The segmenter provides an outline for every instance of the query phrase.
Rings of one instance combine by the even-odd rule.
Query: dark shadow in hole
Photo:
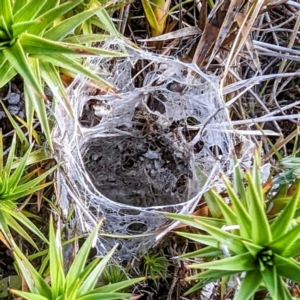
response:
[[[147,225],[143,223],[138,223],[139,222],[135,223],[131,223],[130,225],[128,225],[127,229],[127,233],[130,234],[138,234],[146,232],[148,228],[147,229]]]
[[[82,111],[81,115],[79,119],[80,124],[84,127],[91,128],[97,126],[101,121],[103,116],[108,114],[111,110],[111,108],[110,104],[106,101],[94,99],[89,99],[85,104]]]
[[[219,159],[222,154],[223,154],[221,148],[217,145],[213,145],[209,147],[210,152],[217,158]]]
[[[162,99],[158,99],[155,97],[151,95],[150,96],[147,102],[147,105],[150,110],[154,112],[156,111],[162,114],[164,114],[166,111],[165,105],[162,103],[166,100],[161,96]]]
[[[194,152],[197,153],[201,152],[201,150],[202,150],[204,146],[204,142],[201,140],[199,140],[194,146]]]

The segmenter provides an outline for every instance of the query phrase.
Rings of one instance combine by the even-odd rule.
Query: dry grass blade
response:
[[[235,0],[233,1],[229,1],[230,3],[223,22],[221,27],[215,44],[208,62],[208,66],[209,65],[224,42],[231,30],[234,30],[234,24],[239,13],[244,6],[246,1],[242,0]]]
[[[172,32],[166,33],[162,35],[159,36],[146,39],[141,39],[137,41],[141,42],[152,42],[169,40],[179,38],[187,38],[192,35],[199,34],[201,33],[201,30],[196,26],[192,26],[194,27],[188,27],[177,30]]]
[[[249,34],[251,29],[259,14],[264,4],[264,0],[258,0],[257,2],[253,2],[252,4],[247,7],[247,12],[244,13],[245,17],[244,21],[241,25],[237,34],[234,42],[228,57],[223,76],[223,78],[225,78],[227,73],[228,73],[232,63],[240,52]]]
[[[297,17],[297,21],[295,23],[293,30],[293,32],[291,36],[288,44],[288,48],[292,48],[298,35],[298,31],[300,26],[300,12],[299,12]],[[281,80],[282,79],[276,79],[273,86],[273,91],[274,95],[275,95],[279,84]],[[281,64],[278,71],[280,73],[284,70],[287,62],[287,59],[284,59]]]
[[[278,151],[284,147],[288,143],[294,139],[299,133],[299,129],[297,127],[292,133],[285,138],[280,137],[276,143],[275,143],[274,147],[277,151]],[[271,156],[275,154],[275,153],[274,149],[273,149],[264,155],[263,159],[266,161],[271,158]]]
[[[215,43],[218,37],[219,32],[222,26],[227,11],[231,1],[227,1],[223,1],[214,8],[211,14],[212,16],[209,21],[206,25],[202,36],[198,44],[194,55],[193,62],[197,62],[200,67],[204,62],[209,52]]]

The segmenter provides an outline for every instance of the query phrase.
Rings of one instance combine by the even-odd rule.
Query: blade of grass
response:
[[[92,246],[100,228],[103,222],[103,220],[102,219],[94,229],[77,254],[74,261],[71,266],[66,277],[66,283],[67,287],[68,287],[74,282],[76,278],[84,269],[85,264],[89,253],[89,251]]]
[[[296,189],[291,199],[288,204],[287,204],[283,210],[271,225],[271,229],[273,237],[273,239],[278,239],[283,236],[284,236],[296,211],[300,196],[300,182],[298,179],[298,184],[296,185]]]
[[[40,0],[38,1],[32,1],[28,2],[24,5],[18,9],[14,15],[14,23],[16,24],[24,21],[33,20],[44,5],[47,1],[48,0]],[[49,1],[47,2],[51,2],[53,1]],[[16,1],[17,2],[20,0]]]
[[[62,16],[84,1],[82,0],[75,0],[71,1],[68,1],[60,5],[53,8],[54,9],[46,10],[45,8],[45,13],[39,16],[36,20],[36,26],[32,26],[28,32],[29,33],[39,36],[42,32],[44,32],[49,25],[53,23],[53,19],[54,20]],[[48,4],[52,1],[47,1]],[[44,11],[44,8],[41,10]]]
[[[238,300],[242,299],[246,300],[251,299],[251,298],[257,290],[261,284],[262,278],[259,272],[257,271],[250,271],[248,272],[247,272],[245,277],[243,280],[240,288],[235,295],[234,300]]]
[[[102,4],[100,7],[93,7],[93,9],[86,10],[67,19],[66,19],[57,25],[52,27],[44,33],[43,37],[51,40],[60,41],[75,30],[78,26],[86,20],[90,18],[98,11],[103,9],[103,8]]]
[[[37,59],[42,59],[56,66],[64,68],[77,74],[81,74],[88,77],[88,78],[92,79],[97,82],[106,86],[113,90],[113,86],[109,83],[103,79],[96,75],[91,71],[86,68],[72,59],[67,57],[68,56],[64,55],[54,54],[56,55],[48,56],[43,56],[35,55],[34,57],[39,58]]]
[[[232,271],[239,272],[255,270],[256,268],[256,263],[254,259],[250,253],[244,253],[238,255],[220,260],[197,264],[192,264],[188,267],[195,269],[210,269],[215,270]]]
[[[52,299],[56,299],[63,294],[63,292],[65,289],[65,285],[66,281],[63,266],[64,266],[63,262],[63,258],[61,240],[60,231],[58,228],[55,233],[54,229],[53,218],[54,217],[50,216],[49,233],[49,248],[50,270],[51,285],[52,295]]]
[[[258,192],[257,189],[261,189],[261,185],[257,186],[254,182],[252,177],[249,171],[247,171],[247,178],[249,185],[249,196],[253,203],[250,206],[250,212],[252,217],[253,215],[252,222],[252,239],[256,244],[260,245],[264,245],[268,244],[272,240],[272,236],[270,228],[264,208],[263,203],[263,199],[261,199],[261,192]]]

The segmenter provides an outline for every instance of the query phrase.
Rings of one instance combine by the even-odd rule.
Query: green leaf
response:
[[[257,200],[260,200],[261,202],[261,207],[264,207],[265,203],[264,202],[264,197],[262,187],[261,173],[259,167],[260,169],[261,163],[261,158],[259,153],[261,153],[261,148],[262,144],[260,144],[258,149],[254,152],[254,165],[252,169],[252,176],[255,188],[258,196]]]
[[[289,258],[287,257],[295,257],[299,255],[300,255],[300,240],[298,239],[295,243],[288,248],[285,249],[281,254],[281,256]]]
[[[86,34],[84,35],[77,35],[67,36],[64,40],[63,38],[62,42],[76,44],[83,44],[97,42],[112,40],[112,38],[110,35],[100,34]]]
[[[68,297],[72,299],[77,299],[78,297],[78,290],[80,286],[81,286],[83,282],[87,277],[100,262],[101,261],[101,257],[96,257],[92,262],[88,264],[88,266],[84,268],[84,269],[77,277],[73,282],[70,282],[70,287],[68,288],[69,294],[68,292]]]
[[[26,110],[27,120],[29,129],[30,137],[32,133],[33,117],[33,111],[35,110],[47,140],[51,149],[53,148],[50,129],[45,105],[44,100],[38,97],[30,87],[26,83],[24,87],[24,93]]]
[[[28,194],[28,190],[31,190],[45,178],[53,172],[56,168],[60,166],[60,164],[57,164],[57,165],[48,170],[42,174],[38,177],[15,188],[14,193],[14,194],[21,193],[26,193],[27,196]],[[44,185],[40,185],[38,187],[42,186]]]
[[[103,271],[104,270],[115,251],[117,247],[117,245],[109,251],[103,258],[97,266],[92,271],[87,277],[79,288],[77,296],[79,297],[84,295],[88,293],[94,289],[100,275]]]
[[[1,1],[0,10],[0,15],[3,16],[4,20],[4,21],[7,25],[8,28],[10,28],[13,23],[12,5],[12,1],[10,0],[3,0]]]
[[[37,96],[41,98],[45,98],[43,90],[41,84],[40,84],[32,71],[32,66],[29,64],[25,54],[19,40],[15,40],[17,41],[10,47],[3,49],[3,51],[5,55],[11,64],[16,70],[23,78],[24,79],[26,84],[27,84],[32,88],[33,88]]]
[[[98,20],[104,25],[103,28],[113,36],[119,37],[120,35],[120,34],[116,29],[111,17],[110,16],[105,9],[101,9],[103,10],[97,10],[95,11],[98,18],[96,19]],[[99,6],[99,2],[97,0],[97,2]],[[92,6],[92,10],[94,7],[95,6]]]
[[[30,34],[23,34],[20,40],[23,48],[26,53],[37,55],[42,54],[40,55],[52,54],[56,53],[61,54],[77,55],[80,53],[76,53],[71,47],[75,48],[80,45],[64,44],[61,42],[52,41],[48,39],[40,37]]]
[[[239,195],[240,202],[241,202],[244,207],[244,208],[249,209],[249,206],[247,202],[247,199],[245,187],[243,181],[243,175],[240,167],[238,161],[237,157],[234,153],[233,158],[234,165],[233,176],[233,184],[235,193]]]
[[[125,298],[129,298],[133,295],[132,294],[126,293],[109,293],[91,294],[89,293],[75,300],[121,300]]]
[[[229,182],[225,176],[223,176],[223,180],[225,184],[227,191],[233,206],[237,223],[240,225],[240,233],[243,238],[251,238],[252,225],[251,224],[252,221],[246,209],[243,205],[239,198],[239,197],[234,191]]]
[[[122,57],[126,56],[126,54],[114,51],[104,50],[100,48],[83,46],[82,45],[51,41],[51,40],[45,38],[41,38],[30,34],[23,34],[21,39],[21,43],[25,52],[34,55],[40,55],[51,54],[49,55],[58,54],[65,54],[81,56],[93,56],[100,55],[104,57]]]
[[[36,225],[29,220],[27,216],[25,216],[25,212],[18,211],[14,211],[10,209],[7,209],[2,207],[2,210],[6,212],[6,214],[8,214],[10,215],[16,220],[31,231],[33,233],[37,236],[43,241],[47,244],[48,244],[48,241],[42,233],[37,227]],[[17,230],[14,228],[16,232],[21,233],[19,230]]]
[[[187,295],[192,293],[196,291],[210,283],[222,278],[224,276],[226,276],[236,274],[236,271],[232,271],[214,270],[206,270],[206,271],[198,273],[198,274],[191,276],[185,278],[185,281],[200,280],[200,281],[187,291],[184,295]]]
[[[46,151],[48,150],[43,147],[41,147],[36,150],[31,152],[26,162],[26,166],[39,163],[43,161],[48,160],[53,158],[50,152]],[[22,158],[20,159],[15,161],[12,166],[12,169],[15,169],[18,165],[20,160],[22,160]],[[32,174],[30,173],[28,173],[24,176],[23,176],[21,181],[20,182],[24,183],[24,177],[25,179],[28,174]],[[28,181],[31,177],[32,176],[29,176],[26,181]],[[35,169],[34,171],[36,171]]]
[[[13,241],[13,245],[15,260],[22,274],[24,279],[30,290],[32,294],[38,294],[45,297],[47,300],[52,298],[51,288],[49,286],[31,264],[26,257]],[[32,299],[34,298],[30,298],[28,299]]]
[[[0,31],[1,47],[5,47],[8,46],[12,37],[11,31],[10,28],[6,22],[4,16],[0,14]],[[2,5],[0,8],[1,9]]]
[[[60,0],[52,0],[50,1],[46,1],[46,2],[41,9],[38,14],[39,16],[44,14],[53,9],[59,6],[60,2]],[[59,17],[58,15],[57,18]]]
[[[19,0],[17,1],[13,1],[13,13],[14,15],[21,9],[30,1],[28,0]]]
[[[180,232],[176,232],[176,234],[192,240],[199,243],[200,244],[202,244],[210,246],[214,248],[219,248],[220,246],[220,245],[219,241],[215,238],[211,236],[199,234],[190,233]]]
[[[9,175],[7,173],[3,172],[0,178],[0,199],[2,198],[3,200],[3,195],[5,195],[9,192],[8,181],[9,179]]]
[[[296,226],[285,234],[285,235],[278,238],[268,245],[268,247],[278,254],[283,255],[283,253],[289,249],[296,241],[299,237],[300,228],[300,224],[296,224],[298,225]]]
[[[242,240],[242,242],[246,247],[253,257],[256,257],[258,253],[264,249],[263,247],[252,243],[252,242],[244,240]]]
[[[225,202],[223,198],[217,193],[213,190],[211,192],[214,197],[214,201],[216,206],[217,204],[223,215],[227,225],[233,225],[237,224],[237,218],[235,214],[231,209]]]
[[[12,28],[13,38],[19,38],[24,33],[29,30],[32,26],[36,26],[36,21],[23,21],[25,22],[20,22],[13,25],[12,24]]]
[[[254,181],[249,171],[247,173],[247,178],[249,185],[249,195],[251,200],[250,209],[250,214],[252,218],[252,238],[253,242],[259,245],[263,246],[267,244],[272,240],[272,236],[270,228],[266,214],[264,208],[263,199],[261,199],[261,192],[258,191],[261,190],[261,182],[258,187]]]
[[[274,255],[274,263],[277,269],[277,271],[278,275],[283,276],[281,277],[287,278],[295,282],[300,283],[300,266],[298,262],[291,258],[285,258],[279,255],[275,254]]]
[[[103,220],[101,220],[91,233],[88,238],[82,246],[81,248],[75,257],[75,258],[70,268],[66,277],[66,288],[68,289],[73,283],[79,275],[83,271],[91,248],[98,233],[99,229],[103,222]],[[112,252],[110,252],[111,254],[112,256]]]
[[[15,295],[22,297],[22,299],[33,300],[48,300],[52,298],[49,298],[39,295],[34,294],[29,292],[25,292],[13,289],[10,289],[10,292]]]
[[[156,34],[157,35],[161,34],[160,26],[154,12],[150,1],[148,0],[143,0],[141,1],[144,9],[147,20],[149,22],[151,29],[152,27],[155,31],[160,33]],[[155,35],[154,33],[153,35]]]
[[[24,187],[26,185],[22,185],[22,189],[20,190],[14,191],[14,193],[9,193],[9,192],[4,195],[6,200],[14,201],[18,199],[26,196],[32,194],[37,191],[47,187],[53,183],[54,182],[49,182],[47,183],[38,185],[38,186],[33,187],[26,190]]]
[[[126,288],[138,283],[147,279],[147,277],[139,277],[141,278],[136,278],[122,281],[120,282],[114,283],[97,288],[88,293],[91,294],[95,294],[100,293],[98,294],[105,293],[111,293],[116,292],[121,290],[125,290]]]
[[[110,88],[113,88],[113,86],[103,79],[96,75],[91,71],[85,67],[78,63],[73,59],[66,56],[67,55],[59,54],[54,54],[56,55],[46,56],[35,55],[32,57],[35,57],[39,59],[42,59],[56,66],[64,68],[72,72],[83,75],[89,78],[94,80],[99,83],[104,85]]]
[[[0,65],[1,69],[2,69],[7,61],[7,59],[2,51],[0,51]]]
[[[53,23],[53,21],[59,18],[71,10],[79,4],[83,2],[83,0],[72,0],[53,8],[49,10],[47,9],[44,14],[39,16],[36,20],[37,24],[36,26],[32,26],[28,32],[29,33],[33,34],[38,36],[41,35],[48,26]],[[47,1],[47,3],[49,2],[51,1]],[[44,7],[43,10],[44,12]]]
[[[208,246],[208,247],[203,248],[195,251],[186,253],[187,254],[180,255],[180,259],[194,258],[209,257],[217,257],[223,255],[223,253],[220,249]]]
[[[29,2],[25,5],[21,7],[16,12],[14,16],[14,24],[16,24],[22,22],[29,21],[33,20],[46,2],[53,2],[51,1],[44,0],[41,0],[37,1],[31,1]],[[20,0],[16,1],[17,2]]]
[[[101,6],[99,7],[93,7],[93,9],[89,9],[82,12],[62,21],[62,22],[46,31],[43,37],[51,40],[60,41],[75,30],[78,26],[86,20],[93,16],[96,12],[101,10],[104,8]]]
[[[17,73],[17,72],[14,68],[7,59],[6,61],[2,67],[1,68],[0,85],[0,87],[2,87],[10,81]]]
[[[53,218],[54,217],[50,216],[49,233],[49,248],[50,270],[51,285],[52,295],[52,299],[57,299],[61,295],[62,295],[65,289],[65,283],[66,281],[64,273],[64,267],[61,241],[60,230],[56,230],[56,234],[55,234],[53,222]]]
[[[10,175],[9,184],[9,188],[13,191],[17,186],[24,172],[26,165],[27,160],[32,149],[32,145],[26,152],[23,157],[21,161],[19,161],[19,163],[15,171]]]
[[[33,246],[37,249],[38,249],[37,245],[24,229],[15,221],[13,217],[11,217],[9,213],[5,213],[3,205],[2,205],[1,209],[4,217],[4,220],[8,226],[17,232],[18,232],[19,236],[20,236],[26,240]],[[23,215],[20,212],[16,219],[19,220],[18,217]],[[13,214],[13,210],[8,212],[12,212]]]
[[[264,269],[261,273],[262,277],[267,289],[274,300],[275,299],[279,299],[277,294],[278,292],[278,284],[277,286],[278,281],[278,277],[276,267],[273,265],[272,267],[268,267]]]
[[[226,225],[225,221],[220,219],[205,217],[199,217],[191,215],[187,215],[172,213],[166,213],[165,216],[171,219],[179,221],[189,226],[202,230],[204,230],[204,228],[199,224],[198,220],[201,221],[205,222],[205,223],[218,228],[221,228]]]
[[[290,225],[290,223],[295,214],[298,203],[300,196],[300,181],[299,183],[296,187],[296,189],[290,201],[289,202],[272,223],[271,225],[271,229],[273,237],[273,239],[278,239],[286,234],[287,231]]]
[[[243,280],[239,290],[237,291],[235,295],[234,300],[242,300],[240,299],[246,300],[250,300],[261,284],[262,278],[259,272],[255,270],[247,272],[245,277]]]
[[[222,214],[220,207],[216,202],[215,197],[215,193],[213,193],[213,190],[208,190],[210,191],[205,192],[203,196],[204,196],[205,201],[207,204],[209,208],[210,213],[213,218],[220,218]],[[197,169],[197,174],[198,178],[203,175],[202,174],[200,169],[201,168]],[[199,174],[200,172],[200,176]]]
[[[232,271],[241,272],[250,270],[254,270],[256,268],[256,264],[254,259],[250,253],[244,253],[232,257],[226,258],[220,260],[203,263],[190,265],[189,267],[195,269],[210,269],[217,270]]]
[[[7,173],[5,174],[10,175],[12,167],[16,145],[16,134],[14,131],[14,134],[13,139],[11,143],[11,147],[7,158],[5,166],[3,170],[3,173]],[[3,155],[3,152],[0,154]]]
[[[226,231],[207,224],[202,221],[197,220],[196,222],[200,224],[203,228],[206,231],[211,235],[217,240],[219,241],[221,245],[227,246],[230,250],[237,254],[240,254],[244,253],[246,249],[241,240],[241,237],[230,233]]]
[[[286,284],[282,279],[278,277],[278,299],[292,300],[294,299],[291,295],[289,291],[286,286]]]
[[[21,288],[22,284],[22,280],[20,276],[16,275],[11,275],[13,276],[6,277],[0,280],[0,298],[4,298],[9,297],[8,292],[9,288],[13,288],[18,289],[16,288]]]
[[[71,105],[69,101],[64,87],[58,72],[57,68],[48,62],[40,61],[41,74],[44,81],[45,81],[52,92],[55,99],[57,100],[63,105],[70,115],[72,118],[74,115],[73,110]]]

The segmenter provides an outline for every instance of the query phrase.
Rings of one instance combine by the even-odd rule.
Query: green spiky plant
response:
[[[41,232],[30,220],[27,216],[31,214],[18,210],[18,205],[20,200],[52,184],[52,182],[42,184],[41,182],[58,167],[58,165],[53,167],[39,176],[36,176],[38,169],[32,171],[28,170],[31,164],[35,164],[46,158],[45,155],[39,155],[36,151],[34,156],[31,145],[21,159],[16,158],[15,155],[17,141],[15,133],[14,135],[6,161],[4,159],[4,154],[2,133],[0,130],[0,229],[5,238],[9,240],[11,228],[37,248],[36,245],[24,228],[26,228],[46,242],[48,241]]]
[[[253,299],[255,292],[260,288],[265,288],[273,299],[293,299],[286,285],[285,278],[300,284],[300,265],[295,258],[300,255],[300,223],[295,213],[300,196],[300,182],[297,178],[295,184],[296,188],[289,201],[279,214],[270,220],[267,218],[266,205],[260,174],[260,157],[256,150],[252,172],[248,171],[244,174],[237,163],[234,169],[233,187],[225,176],[222,177],[231,203],[227,204],[221,196],[212,189],[209,196],[221,212],[223,218],[200,217],[188,215],[167,214],[170,218],[177,220],[207,233],[208,234],[200,234],[176,232],[180,235],[206,246],[200,250],[182,255],[181,259],[194,258],[199,259],[208,258],[213,261],[191,264],[189,268],[199,270],[197,274],[185,279],[198,281],[186,294],[192,293],[209,283],[225,277],[235,275],[240,276],[241,284],[235,294],[234,299]]]
[[[37,271],[34,268],[19,248],[14,243],[14,255],[20,274],[24,279],[28,286],[29,292],[21,291],[14,289],[10,289],[10,292],[24,299],[33,300],[96,300],[103,299],[107,300],[120,299],[136,299],[140,296],[134,296],[130,293],[118,292],[145,279],[143,278],[130,279],[119,282],[97,287],[97,283],[99,278],[104,271],[117,246],[110,251],[103,257],[98,257],[88,264],[86,264],[90,250],[96,238],[101,223],[95,228],[80,249],[75,258],[67,273],[65,275],[61,238],[59,229],[55,232],[51,216],[49,230],[49,265],[50,273],[49,277],[45,278]]]
[[[100,281],[105,285],[115,283],[126,280],[127,278],[125,273],[119,265],[115,264],[108,264],[102,273],[100,277]]]
[[[125,54],[112,51],[103,50],[95,47],[89,47],[84,45],[88,41],[94,41],[91,36],[87,37],[80,33],[71,41],[63,41],[81,24],[104,9],[105,7],[97,3],[76,15],[69,17],[65,17],[67,13],[82,3],[83,0],[66,1],[62,5],[59,0],[20,0],[16,1],[10,0],[2,0],[0,8],[0,66],[1,70],[0,87],[2,87],[18,74],[23,78],[26,113],[31,135],[34,111],[37,115],[49,144],[52,145],[49,122],[48,122],[45,103],[47,99],[44,92],[45,83],[52,91],[54,98],[62,102],[70,113],[72,113],[60,75],[59,67],[74,74],[82,74],[108,90],[114,88],[95,72],[82,65],[82,58],[90,56],[119,57]]]
[[[156,286],[157,290],[159,287],[159,279],[166,279],[168,272],[168,268],[170,264],[167,258],[163,256],[159,256],[159,254],[154,254],[152,255],[148,253],[147,253],[143,256],[144,270],[145,274],[151,278],[154,282]]]

